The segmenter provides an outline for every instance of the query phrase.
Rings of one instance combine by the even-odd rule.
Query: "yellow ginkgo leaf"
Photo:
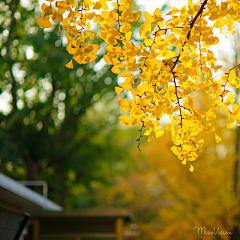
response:
[[[129,77],[133,76],[132,73],[129,72],[125,70],[125,71],[120,74],[121,77]]]
[[[123,88],[115,86],[115,90],[116,94],[120,94],[123,90]]]
[[[184,165],[186,165],[187,161],[185,158],[181,163]]]
[[[86,62],[84,60],[84,56],[80,55],[76,55],[78,56],[74,56],[74,60],[79,64],[85,64]]]
[[[231,123],[229,124],[227,124],[227,129],[233,129],[234,127],[235,126]]]
[[[106,0],[101,0],[99,1],[102,6],[102,9],[107,10],[109,9],[107,3],[106,5]]]
[[[112,72],[116,74],[120,74],[121,72],[121,71],[117,66],[113,66],[111,70]]]
[[[104,55],[103,57],[105,62],[109,64],[112,64],[112,60],[111,59],[108,55]]]
[[[220,138],[216,133],[215,136],[216,143],[220,143],[222,140],[221,136]]]
[[[145,30],[147,29],[141,28],[139,32],[141,37],[143,38],[147,38],[149,33],[148,31]]]
[[[92,13],[88,13],[86,16],[86,17],[88,20],[92,20],[95,16],[95,13],[93,11]]]
[[[76,2],[75,2],[72,0],[73,1],[72,6],[73,9],[75,7],[80,3]]]
[[[74,68],[72,60],[65,65],[65,66],[70,69],[73,69]]]
[[[151,22],[152,20],[152,15],[146,11],[145,11],[144,15],[147,22]]]
[[[227,122],[227,128],[230,129],[234,128],[234,125],[233,124],[235,121],[233,117],[229,117],[229,118]]]
[[[198,58],[198,54],[194,51],[191,51],[190,55],[194,58]]]
[[[75,54],[77,49],[78,48],[73,48],[71,44],[67,44],[69,45],[66,47],[67,52],[70,54]]]
[[[49,28],[53,27],[52,23],[48,20],[46,20],[42,18],[38,18],[37,17],[36,22],[40,27],[45,28]]]
[[[160,130],[156,132],[156,138],[160,138],[162,135],[163,137],[164,131],[165,130]]]
[[[152,142],[154,138],[151,134],[148,139],[148,142]]]
[[[102,19],[102,17],[98,15],[96,15],[93,22],[96,23],[100,22]]]
[[[197,142],[198,148],[201,148],[202,147],[204,143],[204,139],[202,139]]]
[[[44,2],[41,6],[41,9],[44,15],[46,9],[50,6],[48,4],[47,6]]]
[[[90,24],[88,21],[87,25],[87,29],[90,30],[91,25]]]
[[[101,47],[97,44],[93,44],[91,45],[93,48],[94,49],[90,52],[92,53],[96,53],[100,48]]]
[[[127,113],[128,108],[122,107],[120,108],[122,112]]]
[[[129,41],[131,39],[132,33],[131,31],[127,32],[125,35],[126,41]]]
[[[99,36],[105,41],[107,41],[106,37],[107,39],[107,31],[103,30],[99,32]]]
[[[89,54],[84,60],[89,63],[95,61],[97,58],[97,56],[92,54]]]
[[[126,90],[132,90],[132,85],[126,82],[123,82],[121,85],[122,88]]]
[[[123,115],[119,116],[119,120],[123,125],[127,125],[129,121],[129,119],[126,113],[125,115]]]
[[[96,33],[95,32],[91,32],[91,36],[89,37],[92,41],[93,40],[96,38]]]
[[[117,99],[119,105],[123,107],[128,108],[129,105],[126,99],[120,98]]]
[[[134,21],[137,21],[141,15],[141,11],[134,13],[133,14]]]
[[[161,12],[159,8],[156,8],[154,12],[154,15],[159,16],[161,16]]]
[[[92,52],[93,48],[93,46],[91,45],[83,50],[85,51],[83,52],[88,53]]]
[[[63,19],[62,15],[56,12],[52,15],[52,20],[55,22],[62,22],[63,20]]]
[[[144,134],[146,136],[150,136],[152,131],[150,130],[146,130]]]
[[[145,41],[144,39],[144,44],[147,46],[152,46],[154,42],[152,39],[146,39]]]
[[[234,104],[232,108],[233,111],[236,112],[240,109],[240,106],[236,104]]]
[[[172,58],[176,56],[176,52],[174,51],[169,50],[167,51],[163,54],[163,58],[164,57],[168,59]]]
[[[98,2],[96,3],[95,4],[93,8],[94,9],[98,10],[101,9],[102,5]]]
[[[46,19],[44,18],[48,19],[48,17],[54,14],[55,12],[56,14],[56,10],[54,9],[50,6],[44,9],[44,17],[42,18]]]
[[[107,41],[110,43],[108,44],[114,45],[118,44],[118,43],[115,36],[113,35],[114,36],[108,35],[109,37],[108,36]]]
[[[190,166],[189,171],[192,172],[194,171],[194,167],[190,164]]]
[[[173,127],[173,124],[170,124],[166,126],[165,129],[166,131],[171,132],[171,128]]]

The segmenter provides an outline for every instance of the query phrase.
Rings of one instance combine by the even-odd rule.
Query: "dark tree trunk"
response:
[[[29,158],[28,160],[27,158],[26,165],[26,180],[38,180],[40,169],[40,167],[37,161],[35,161]]]

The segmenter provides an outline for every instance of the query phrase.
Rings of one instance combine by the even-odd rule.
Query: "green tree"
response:
[[[114,97],[113,88],[116,83],[116,76],[109,70],[109,66],[103,66],[99,63],[94,69],[94,63],[80,66],[74,70],[69,70],[62,66],[69,61],[70,55],[65,51],[64,40],[57,36],[57,27],[49,31],[44,31],[38,28],[34,19],[39,16],[39,7],[38,2],[33,0],[25,6],[17,0],[0,2],[0,19],[1,23],[0,32],[1,53],[0,58],[1,98],[6,107],[1,109],[0,122],[0,143],[1,171],[16,178],[31,180],[43,179],[49,182],[50,197],[65,207],[68,199],[73,199],[73,205],[87,206],[95,203],[89,198],[84,202],[75,203],[73,197],[69,195],[70,188],[78,181],[86,188],[91,189],[90,182],[94,180],[105,181],[103,177],[98,173],[98,168],[112,153],[115,157],[112,161],[120,161],[125,154],[120,145],[108,143],[108,139],[103,137],[104,144],[96,140],[97,136],[104,133],[110,135],[115,126],[118,107],[110,103]],[[100,51],[98,61],[101,61],[104,51]],[[100,40],[96,39],[96,43],[104,45]],[[103,114],[107,112],[107,117]]]

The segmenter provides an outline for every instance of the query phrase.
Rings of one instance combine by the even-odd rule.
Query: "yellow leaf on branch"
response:
[[[150,135],[148,139],[148,142],[152,142],[153,140],[154,139],[152,135]]]
[[[112,72],[116,74],[120,74],[121,72],[121,71],[117,66],[113,66],[111,70]]]
[[[49,19],[47,20],[46,20],[42,18],[38,18],[37,17],[36,22],[41,28],[49,28],[53,27],[53,26]]]
[[[115,90],[116,94],[120,94],[123,90],[124,89],[116,86],[115,85]]]
[[[66,68],[73,69],[74,68],[72,60],[64,66],[68,67]]]
[[[220,143],[222,140],[221,136],[220,138],[216,133],[215,136],[216,143]]]
[[[164,131],[165,130],[160,130],[156,132],[156,138],[160,138],[162,135],[163,137]]]
[[[220,72],[221,77],[217,74],[224,68],[216,63],[218,61],[210,47],[219,43],[219,38],[215,34],[216,27],[222,31],[234,33],[234,22],[240,23],[240,11],[238,1],[188,1],[188,4],[181,9],[174,7],[164,16],[158,7],[152,15],[145,10],[143,22],[139,30],[139,34],[142,39],[137,45],[134,39],[133,30],[142,12],[134,12],[131,6],[132,0],[119,0],[109,4],[104,0],[93,1],[89,0],[77,1],[73,0],[57,1],[54,7],[51,0],[46,3],[42,3],[41,9],[44,16],[36,19],[37,24],[44,29],[54,27],[51,21],[59,23],[59,36],[63,27],[67,43],[67,51],[78,64],[85,64],[94,62],[97,58],[96,52],[103,46],[99,54],[105,52],[103,58],[106,63],[112,65],[111,71],[121,77],[121,87],[115,87],[116,95],[124,91],[131,100],[123,98],[117,100],[123,112],[128,114],[119,117],[120,122],[128,126],[137,126],[148,129],[144,134],[149,136],[148,141],[153,141],[152,131],[156,132],[156,138],[160,138],[164,134],[164,130],[158,129],[166,115],[171,123],[165,129],[171,134],[173,143],[172,151],[184,165],[196,160],[203,147],[204,141],[198,139],[200,132],[210,133],[215,131],[214,120],[218,117],[219,107],[229,118],[227,124],[228,129],[234,128],[234,122],[240,122],[240,108],[236,94],[240,85],[240,79],[239,75],[240,65],[232,66],[227,72]],[[100,45],[92,43],[98,34],[105,43]],[[90,30],[92,24],[99,23],[99,29],[94,32]],[[205,99],[204,95],[209,97],[211,103],[205,106]],[[72,69],[73,65],[72,59],[65,67]],[[222,142],[221,138],[215,134],[216,142]],[[190,164],[189,171],[193,171],[194,167]]]

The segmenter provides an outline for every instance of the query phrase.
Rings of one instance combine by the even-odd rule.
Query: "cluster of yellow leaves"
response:
[[[227,113],[229,117],[227,128],[233,128],[235,120],[240,121],[239,107],[233,94],[228,87],[238,88],[240,84],[240,78],[236,76],[239,66],[235,66],[226,73],[222,75],[220,80],[215,80],[213,74],[223,67],[215,64],[216,60],[213,53],[209,47],[218,43],[218,38],[213,36],[213,28],[221,28],[226,27],[227,31],[234,33],[234,21],[240,22],[240,6],[238,0],[228,0],[220,3],[216,0],[206,0],[195,3],[189,0],[188,5],[180,9],[174,8],[164,16],[158,7],[152,15],[147,12],[143,13],[146,21],[142,24],[139,34],[144,41],[137,47],[131,39],[131,23],[139,19],[141,12],[133,12],[130,6],[133,0],[117,0],[112,3],[113,9],[109,10],[106,0],[99,0],[95,3],[91,0],[82,0],[78,2],[74,0],[56,1],[54,8],[52,4],[53,0],[48,0],[49,4],[43,3],[42,7],[43,17],[36,20],[41,27],[47,28],[52,27],[51,19],[55,22],[62,22],[68,42],[67,51],[73,55],[73,59],[81,65],[96,60],[95,52],[99,49],[98,45],[88,42],[95,38],[95,33],[90,31],[90,20],[95,23],[100,22],[102,29],[99,33],[100,37],[107,43],[107,53],[104,57],[105,62],[113,65],[112,72],[125,79],[121,86],[115,88],[117,95],[123,91],[131,91],[131,100],[117,98],[122,111],[126,114],[119,117],[120,122],[128,126],[141,126],[139,144],[143,128],[147,128],[144,134],[149,136],[148,141],[152,141],[154,137],[159,138],[164,134],[164,130],[159,128],[161,118],[166,114],[173,121],[164,129],[171,132],[174,145],[172,149],[184,165],[188,163],[191,171],[195,170],[191,163],[196,160],[204,143],[203,139],[198,139],[199,133],[203,131],[210,133],[215,132],[215,128],[211,125],[211,120],[216,118],[216,110],[221,106],[223,111]],[[204,111],[195,105],[195,99],[191,96],[193,92],[200,89],[209,94],[213,99],[212,108]],[[216,142],[221,142],[221,138],[215,133]],[[73,69],[72,60],[66,66]],[[208,23],[211,19],[212,26]]]
[[[64,31],[65,29],[65,36],[68,42],[67,50],[69,54],[73,55],[73,59],[80,64],[84,64],[95,61],[98,56],[94,55],[99,49],[99,45],[90,43],[90,40],[94,40],[96,36],[96,32],[90,31],[91,26],[90,21],[98,22],[102,20],[101,16],[94,12],[90,10],[94,9],[98,9],[107,4],[102,0],[96,3],[90,0],[85,0],[80,2],[73,0],[62,1],[46,0],[47,4],[43,3],[41,7],[43,14],[43,18],[37,18],[36,21],[39,26],[43,28],[49,28],[53,26],[50,20],[55,22],[62,23],[62,27],[59,25],[59,35],[61,35],[61,30],[63,26]],[[66,64],[66,68],[73,68],[73,60]],[[52,2],[55,2],[54,6]]]

